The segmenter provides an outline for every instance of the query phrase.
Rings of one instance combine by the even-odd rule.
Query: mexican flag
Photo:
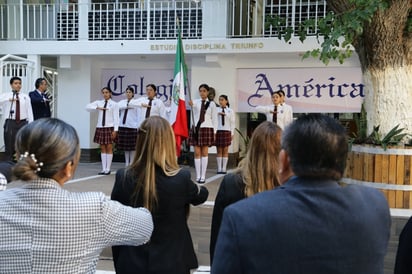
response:
[[[170,109],[171,107],[170,119],[170,123],[174,131],[176,142],[176,148],[177,156],[180,156],[181,148],[181,144],[188,136],[188,132],[187,117],[185,99],[185,84],[187,80],[187,72],[185,63],[184,58],[184,54],[180,30],[178,32],[178,37],[175,60],[174,75],[172,95]]]

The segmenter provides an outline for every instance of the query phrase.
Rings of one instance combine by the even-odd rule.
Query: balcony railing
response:
[[[114,2],[79,4],[75,3],[37,4],[0,4],[0,40],[136,40],[175,39],[177,35],[177,27],[176,18],[179,18],[183,38],[190,39],[205,39],[205,29],[209,30],[207,36],[211,38],[266,37],[278,36],[277,30],[270,28],[265,28],[266,18],[271,15],[277,15],[285,19],[285,27],[295,28],[299,23],[309,18],[317,20],[325,16],[326,12],[326,0],[315,1],[311,0],[206,0],[200,1],[178,0],[172,1],[146,0],[133,2]],[[213,37],[213,33],[210,29],[219,29],[217,36]],[[217,21],[225,23],[220,25]],[[307,35],[317,34],[314,32]],[[220,21],[215,18],[224,19]]]

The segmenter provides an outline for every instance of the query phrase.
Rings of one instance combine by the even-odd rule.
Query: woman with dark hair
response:
[[[113,245],[140,245],[146,243],[150,238],[153,227],[151,214],[145,208],[131,208],[109,199],[104,193],[94,192],[72,193],[63,189],[64,184],[74,175],[80,156],[79,138],[74,128],[61,120],[50,118],[41,118],[22,128],[17,134],[16,141],[17,162],[13,170],[15,177],[26,184],[0,192],[0,273],[95,273],[99,255],[104,248]]]
[[[136,207],[144,206],[153,214],[154,230],[150,242],[140,247],[124,246],[116,246],[112,248],[116,274],[137,273],[164,274],[162,273],[189,274],[190,270],[198,266],[189,229],[187,223],[187,215],[190,204],[197,205],[206,201],[208,194],[207,189],[194,183],[191,179],[189,170],[184,170],[180,168],[177,162],[174,133],[168,121],[158,116],[152,116],[143,121],[138,132],[136,156],[129,167],[117,171],[115,183],[112,191],[111,198],[120,202],[125,205]]]
[[[200,98],[193,101],[189,100],[189,104],[192,108],[195,123],[195,127],[190,131],[189,138],[189,145],[194,146],[194,159],[196,174],[196,181],[200,183],[205,183],[206,172],[208,163],[208,147],[215,145],[215,136],[217,129],[217,120],[216,105],[208,99],[209,87],[206,83],[199,86],[199,92]]]
[[[235,114],[233,110],[229,108],[229,103],[227,95],[219,95],[219,102],[220,106],[218,109],[218,127],[217,131],[215,144],[217,148],[217,157],[216,155],[217,163],[217,174],[226,174],[227,165],[228,161],[228,149],[230,145],[233,138],[235,126]]]
[[[111,99],[112,95],[112,91],[109,87],[105,87],[101,90],[104,100],[98,100],[91,103],[86,106],[86,110],[90,112],[98,111],[98,119],[95,132],[94,138],[94,142],[99,144],[101,151],[102,171],[97,174],[102,175],[110,175],[112,171],[110,171],[113,158],[113,143],[117,136],[118,129],[119,125],[119,111],[118,104]]]
[[[143,121],[147,118],[151,116],[159,116],[163,118],[167,118],[166,108],[162,100],[157,97],[157,89],[156,85],[152,84],[148,84],[146,87],[146,96],[143,96],[131,102],[130,105],[138,108],[138,119],[139,119],[137,127],[139,127]]]
[[[120,112],[119,130],[118,134],[117,145],[117,149],[124,151],[125,165],[126,167],[130,164],[134,157],[136,144],[137,133],[137,129],[139,125],[138,112],[137,108],[131,104],[134,96],[134,90],[131,86],[126,89],[126,99],[122,100],[118,103]]]

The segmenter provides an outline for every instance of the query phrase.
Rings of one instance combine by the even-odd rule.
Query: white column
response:
[[[78,8],[79,14],[78,12],[79,26],[79,40],[88,40],[88,13],[91,8],[91,4],[89,0],[78,0]]]
[[[202,20],[202,35],[203,39],[214,38],[225,38],[227,34],[227,30],[228,4],[229,1],[225,0],[212,0],[208,1],[201,1],[202,7],[202,15],[203,13]]]

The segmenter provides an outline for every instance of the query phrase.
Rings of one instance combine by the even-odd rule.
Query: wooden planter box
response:
[[[412,148],[389,148],[386,150],[380,147],[364,145],[353,145],[351,150],[348,155],[347,164],[345,175],[342,181],[348,184],[360,184],[376,188],[381,190],[387,199],[390,208],[408,209],[412,209],[412,178],[411,174],[412,166]]]

